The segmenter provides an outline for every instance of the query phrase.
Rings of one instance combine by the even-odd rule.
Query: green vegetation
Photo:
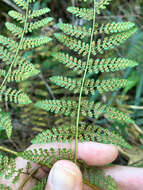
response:
[[[0,2],[0,18],[2,21],[0,24],[0,58],[1,64],[0,73],[1,77],[0,88],[0,99],[1,103],[0,114],[0,176],[8,179],[13,177],[13,183],[17,182],[21,173],[25,172],[23,168],[17,170],[15,166],[15,157],[19,156],[27,160],[35,162],[50,169],[57,160],[64,159],[68,159],[73,161],[83,170],[83,182],[94,189],[103,187],[107,190],[119,190],[117,183],[109,176],[105,176],[100,168],[90,167],[77,158],[77,142],[94,141],[109,144],[114,144],[118,146],[120,151],[120,158],[115,162],[118,164],[141,166],[143,165],[143,158],[136,155],[143,150],[143,108],[142,104],[143,100],[143,77],[142,73],[143,47],[143,33],[142,29],[143,9],[143,2],[138,0],[133,1],[129,4],[125,1],[120,1],[102,0],[98,2],[94,0],[60,1],[34,0],[4,0]],[[29,144],[45,144],[51,142],[60,142],[64,143],[67,141],[70,143],[75,140],[75,152],[73,153],[71,149],[59,148],[57,153],[52,147],[50,150],[44,149],[25,150]],[[33,189],[44,189],[46,179],[37,183]],[[31,175],[31,165],[28,161],[26,172]],[[1,184],[0,184],[0,189],[12,189]],[[93,180],[93,176],[96,169],[96,180]],[[62,7],[62,13],[58,10]],[[136,147],[137,153],[133,151]]]

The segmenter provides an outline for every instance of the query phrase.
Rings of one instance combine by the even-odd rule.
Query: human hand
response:
[[[50,172],[45,190],[93,190],[87,186],[82,184],[82,175],[79,169],[75,164],[70,161],[62,160],[55,163]],[[78,158],[80,158],[86,162],[89,165],[103,166],[110,163],[115,160],[118,154],[118,151],[116,147],[112,145],[107,145],[98,143],[90,142],[83,143],[78,143]],[[121,190],[143,190],[143,168],[137,168],[121,166],[115,166],[108,168],[103,168],[106,175],[111,175],[118,183]],[[32,145],[27,149],[37,149],[41,148],[45,149],[49,149],[53,146],[55,149],[62,148],[71,148],[74,152],[74,144],[51,143],[46,145]],[[5,184],[9,186],[14,190],[18,189],[21,183],[27,176],[24,174],[22,174],[20,180],[15,186],[10,180],[0,179],[0,184]],[[34,176],[37,178],[44,178],[47,174],[47,170],[45,167],[41,167]],[[32,176],[23,188],[23,190],[28,190],[32,188],[36,181]],[[22,168],[26,165],[27,161],[17,157],[16,162],[17,168]],[[32,168],[37,168],[37,164],[32,164]]]

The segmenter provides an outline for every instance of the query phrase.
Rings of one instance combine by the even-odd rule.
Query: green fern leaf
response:
[[[27,9],[28,5],[26,1],[24,0],[14,0],[12,1],[20,7],[20,8],[24,10]]]
[[[22,67],[22,65],[18,67],[19,68],[13,71],[12,72],[9,76],[8,74],[7,81],[8,82],[12,82],[17,81],[15,82],[20,82],[24,80],[26,80],[30,77],[32,77],[38,74],[40,71],[36,70],[33,66],[33,69],[31,70],[28,68],[26,68],[26,65],[23,65]],[[5,70],[1,69],[0,70],[0,76],[6,77],[7,76],[7,72]]]
[[[0,112],[0,127],[1,129],[5,129],[8,137],[10,139],[12,132],[12,125],[10,115],[8,113]]]
[[[0,101],[2,101],[4,99],[5,102],[12,102],[20,104],[30,104],[31,102],[31,101],[27,95],[20,90],[14,90],[11,88],[6,89],[6,88],[4,85],[2,89],[0,89]]]
[[[90,102],[86,101],[82,101],[81,104],[81,114],[86,117],[97,118],[102,114],[109,120],[112,121],[117,121],[121,123],[133,124],[135,122],[128,116],[129,115],[122,112],[121,112],[115,108],[110,106],[107,107],[106,105],[98,103]],[[75,101],[65,100],[61,99],[63,100],[46,100],[40,101],[35,104],[35,106],[45,110],[48,111],[50,111],[56,113],[65,114],[63,115],[74,117],[76,114],[77,106],[77,102]]]
[[[23,45],[22,43],[21,49],[25,49],[24,50],[38,47],[42,45],[46,44],[52,40],[51,38],[44,36],[42,37],[37,37],[33,38],[35,37],[28,38],[24,38],[23,41]]]
[[[60,114],[75,116],[77,107],[77,105],[76,101],[64,100],[42,100],[44,101],[40,101],[36,103],[35,102],[35,106],[45,110],[48,111],[54,112],[57,113],[62,113]]]
[[[29,150],[19,153],[18,152],[18,156],[22,157],[23,159],[30,160],[30,161],[38,163],[38,164],[43,165],[49,168],[51,168],[55,162],[62,159],[71,160],[73,161],[74,160],[74,156],[71,149],[60,148],[57,150],[55,151],[52,147],[50,150],[39,148],[40,149]]]
[[[67,10],[69,12],[76,15],[77,16],[81,18],[87,19],[88,20],[92,20],[93,18],[93,10],[91,9],[84,8],[72,7],[68,7]]]
[[[19,178],[20,175],[22,171],[22,167],[21,169],[16,169],[16,163],[14,158],[8,158],[8,156],[6,156],[0,155],[0,177],[4,177],[7,181],[8,180],[13,177],[14,177],[12,181],[14,182],[12,183],[16,183]]]
[[[113,107],[104,105],[105,104],[91,102],[85,101],[82,104],[82,114],[83,116],[87,116],[93,118],[97,118],[101,115],[104,114],[105,117],[110,121],[117,121],[123,124],[133,124],[134,122],[129,116],[129,115],[124,113]]]
[[[103,34],[103,33],[107,34],[118,33],[125,32],[134,28],[135,28],[135,24],[130,22],[119,22],[115,23],[117,22],[111,22],[113,23],[101,24],[102,25],[97,27],[99,28],[96,28],[94,33],[97,34]]]
[[[1,35],[0,36],[0,44],[2,44],[8,48],[9,48],[10,51],[15,52],[16,52],[16,49],[18,46],[17,42],[16,42],[10,38],[5,37]]]
[[[86,80],[84,84],[83,93],[85,93],[87,95],[91,93],[91,94],[95,94],[96,87],[100,93],[111,91],[114,91],[120,88],[123,88],[127,86],[128,85],[128,81],[125,79],[118,79],[100,80],[96,80],[96,81],[93,79],[86,79]],[[66,77],[60,76],[54,76],[50,78],[51,81],[55,83],[55,84],[70,90],[74,92],[74,93],[78,93],[80,92],[80,88],[82,83],[82,79],[74,79]]]
[[[21,27],[17,26],[16,25],[9,22],[5,22],[7,23],[5,24],[8,30],[12,32],[12,34],[13,34],[19,38],[21,38],[21,33],[22,35],[23,29]]]
[[[131,148],[131,147],[122,137],[118,135],[113,132],[111,132],[107,129],[102,128],[97,126],[89,126],[81,125],[79,128],[78,138],[79,142],[91,141],[95,142],[96,141],[101,143],[110,144],[115,144],[116,146],[120,146],[124,148]],[[34,144],[45,144],[53,142],[59,142],[64,143],[68,141],[70,143],[74,141],[75,137],[75,127],[73,126],[62,126],[58,127],[54,127],[50,130],[45,130],[41,133],[36,136],[31,142]]]
[[[138,65],[138,63],[134,61],[128,59],[122,58],[118,58],[114,57],[116,58],[97,59],[93,60],[94,59],[90,59],[87,73],[94,73],[98,74],[100,72],[112,72],[120,70],[123,70],[129,67],[134,67]],[[60,52],[53,55],[56,59],[62,63],[67,67],[80,74],[84,72],[86,64],[86,62],[79,59],[75,57],[71,56],[67,53],[64,53]]]
[[[28,18],[32,19],[43,15],[51,11],[50,10],[49,8],[45,8],[41,9],[32,11],[30,9]]]
[[[127,32],[120,33],[118,34],[114,34],[108,37],[105,37],[103,40],[99,39],[98,38],[97,42],[92,42],[92,45],[91,52],[94,56],[95,55],[98,53],[99,53],[103,54],[105,50],[109,50],[115,48],[115,47],[120,45],[120,44],[125,42],[129,37],[135,33],[137,29],[135,28],[131,30],[130,30]],[[78,53],[79,54],[87,55],[89,50],[89,44],[71,37],[67,36],[63,34],[57,33],[55,33],[55,36],[57,39],[59,41],[69,48],[70,49]]]
[[[24,23],[25,19],[25,16],[22,14],[16,11],[12,10],[8,12],[8,15],[12,17],[14,19],[18,21],[20,21],[20,23]]]
[[[34,22],[29,23],[28,30],[29,32],[33,32],[31,31],[36,30],[51,23],[53,20],[53,18],[52,17],[49,17],[45,18],[41,20]]]
[[[84,168],[83,173],[83,180],[86,184],[86,181],[88,186],[88,182],[89,183],[94,186],[96,186],[103,189],[103,188],[107,190],[120,190],[117,184],[114,179],[110,176],[105,176],[105,175],[102,170],[94,168],[95,167],[88,168],[84,167],[83,170]]]
[[[102,24],[102,25],[98,27],[96,25],[96,28],[94,32],[95,35],[100,34],[104,34],[102,33],[108,34],[124,32],[134,28],[135,26],[135,24],[130,22],[117,22],[119,23],[111,22],[113,23]],[[75,26],[71,24],[68,24],[61,23],[57,24],[58,28],[62,30],[65,34],[78,38],[81,38],[82,39],[87,36],[89,37],[91,33],[91,28],[87,29],[86,27],[79,26]]]

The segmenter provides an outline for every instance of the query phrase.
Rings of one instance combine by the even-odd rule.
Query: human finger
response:
[[[57,162],[56,162],[52,168],[49,174],[48,179],[47,185],[45,190],[82,190],[82,175],[77,165],[70,161],[66,160],[61,160]]]
[[[123,166],[113,166],[115,167],[105,168],[104,171],[106,175],[108,175],[112,176],[118,184],[121,190],[143,190],[143,168],[139,168]]]

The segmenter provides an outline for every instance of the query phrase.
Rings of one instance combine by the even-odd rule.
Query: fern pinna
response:
[[[63,63],[67,67],[78,73],[77,79],[64,76],[54,76],[49,80],[60,86],[72,91],[76,94],[79,94],[78,98],[74,97],[74,99],[48,100],[43,100],[36,103],[35,106],[45,110],[76,118],[76,124],[69,126],[61,126],[58,128],[53,127],[51,130],[44,131],[32,140],[32,144],[45,144],[51,142],[60,142],[64,143],[68,141],[70,143],[75,140],[75,153],[70,149],[60,148],[56,151],[54,148],[48,149],[39,149],[29,150],[19,153],[12,153],[27,160],[35,162],[46,167],[51,168],[56,161],[62,159],[68,159],[76,162],[83,171],[83,182],[88,185],[93,189],[99,189],[103,188],[107,190],[118,190],[119,188],[116,182],[109,176],[105,176],[102,170],[96,167],[89,167],[81,160],[77,159],[77,142],[94,141],[105,143],[111,143],[124,148],[130,148],[130,145],[119,135],[109,131],[109,130],[96,125],[89,125],[80,121],[80,116],[85,117],[88,119],[94,118],[97,120],[101,116],[103,116],[112,122],[117,121],[124,124],[133,124],[134,122],[128,115],[116,109],[101,102],[94,102],[85,97],[85,95],[93,94],[97,91],[101,94],[106,92],[118,90],[130,84],[130,81],[123,79],[105,79],[101,80],[101,76],[98,80],[88,78],[89,74],[98,74],[98,76],[106,72],[112,72],[122,70],[128,67],[133,67],[137,65],[137,63],[128,59],[117,57],[104,57],[104,52],[113,49],[118,46],[135,33],[136,29],[135,25],[133,23],[127,22],[100,24],[96,24],[96,15],[100,14],[103,9],[109,4],[111,0],[100,0],[102,1],[90,0],[94,5],[93,9],[74,7],[69,7],[67,10],[71,13],[85,20],[85,26],[74,26],[70,24],[60,23],[57,25],[64,33],[56,33],[55,36],[57,40],[74,52],[72,56],[69,52],[60,52],[54,55],[56,59]],[[0,160],[1,165],[0,174],[7,179],[12,178],[13,183],[16,183],[21,173],[26,172],[30,174],[31,165],[28,161],[26,171],[22,168],[16,168],[14,159],[10,159],[2,154]],[[22,35],[19,45],[16,41],[2,37],[3,44],[15,54],[13,44],[17,45],[18,52],[23,49],[32,48],[44,43],[49,39],[26,39]],[[33,0],[26,1],[22,0],[13,0],[26,11],[26,17],[23,17],[20,13],[16,13],[13,17],[22,23],[26,23],[25,18],[28,20],[28,14],[31,20],[32,19],[45,13],[46,9],[30,13],[28,4]],[[47,23],[49,20],[39,21],[37,23],[31,22],[25,25],[23,35],[38,27]],[[9,29],[19,38],[21,28],[12,24],[7,24]],[[46,181],[45,178],[42,182],[38,182],[33,189],[44,189]],[[14,73],[11,71],[15,64],[13,63],[7,73]],[[4,188],[10,189],[10,187],[5,187],[1,184],[1,189]],[[8,74],[4,82],[8,80],[10,75]],[[18,55],[14,60],[18,63]],[[24,181],[19,189],[23,187],[25,182]],[[88,27],[91,21],[91,28]],[[80,0],[85,2],[88,0]],[[14,14],[11,11],[11,16]]]
[[[0,101],[17,103],[20,104],[28,104],[32,102],[28,96],[20,89],[16,89],[10,88],[10,83],[16,82],[20,82],[36,75],[40,72],[30,61],[30,60],[25,58],[24,53],[30,49],[38,47],[51,41],[51,38],[47,36],[37,36],[35,31],[36,31],[43,26],[47,25],[51,23],[53,19],[50,17],[46,17],[41,19],[40,17],[46,14],[50,11],[47,7],[39,10],[34,10],[30,9],[30,4],[35,0],[20,1],[22,0],[12,0],[22,9],[21,13],[13,10],[9,11],[9,16],[13,18],[17,23],[6,22],[6,28],[14,35],[11,37],[7,37],[0,35],[0,52],[1,66],[0,73],[1,77],[0,94]],[[9,127],[8,137],[10,138],[12,129],[12,126],[10,121],[10,117],[5,117],[5,122],[1,115],[1,121],[0,123],[2,128],[5,128],[5,123],[9,124],[7,128]],[[35,34],[33,32],[34,30]]]

